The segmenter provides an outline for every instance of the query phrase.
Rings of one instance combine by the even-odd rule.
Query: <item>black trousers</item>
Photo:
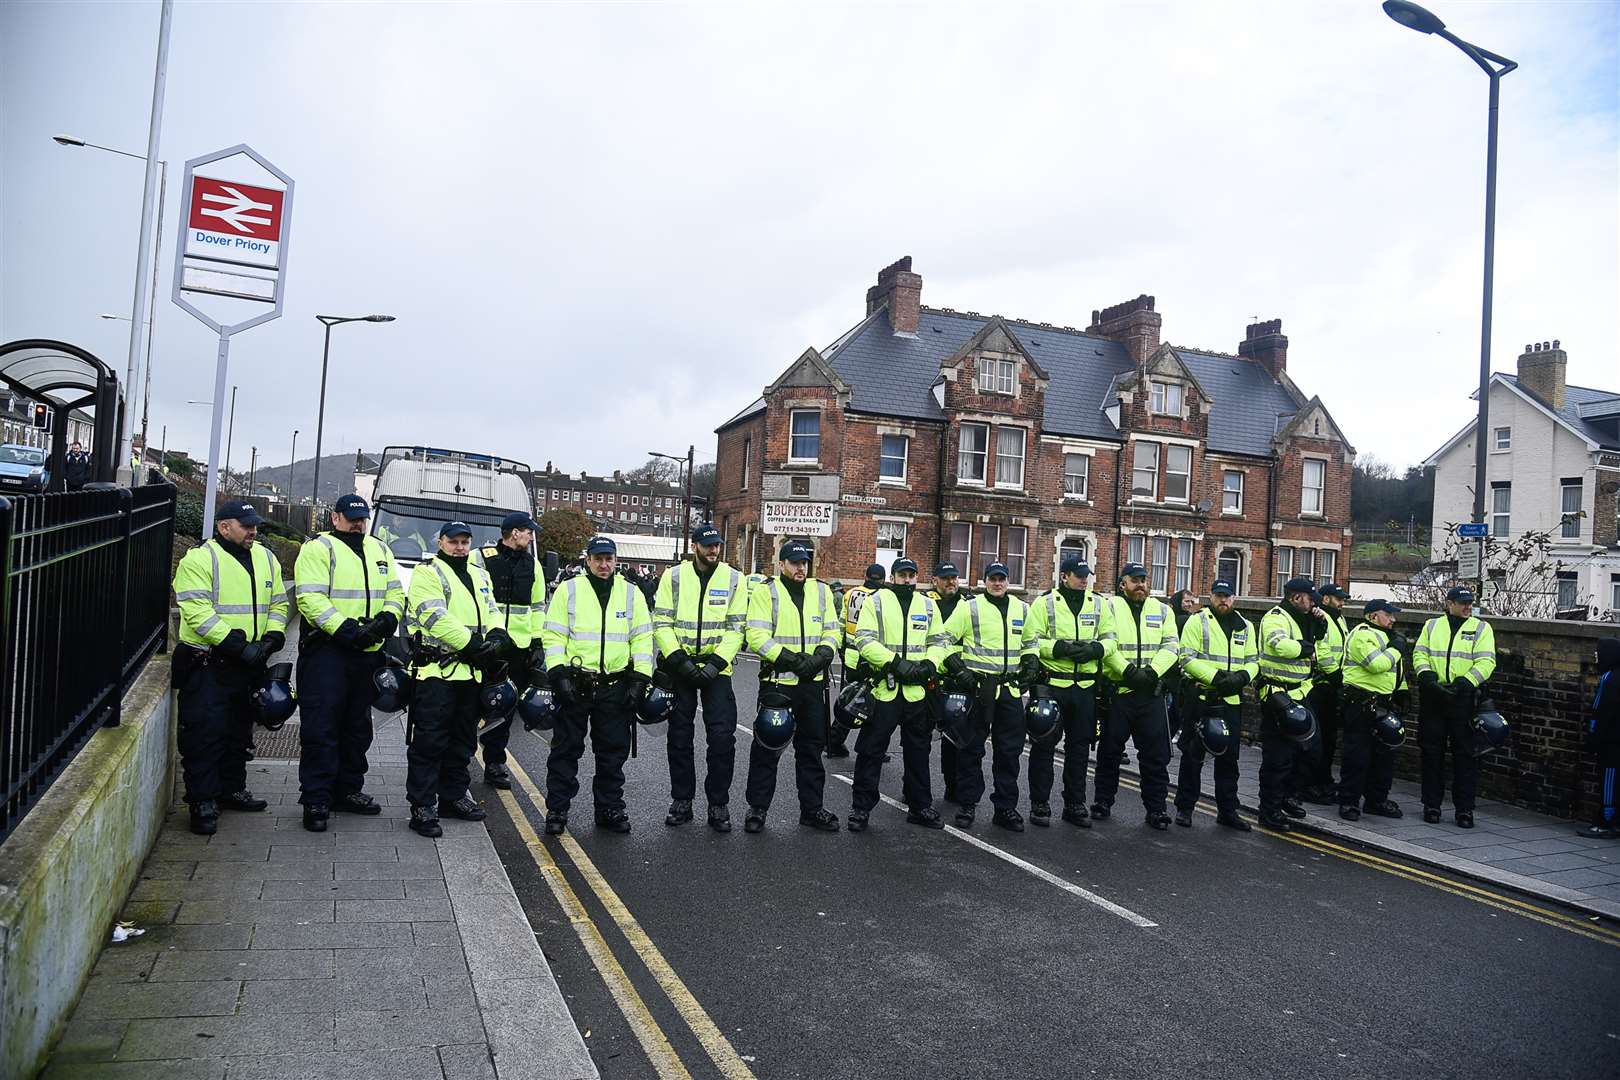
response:
[[[979,707],[984,713],[979,730],[984,731],[984,720],[988,720],[988,734],[992,756],[992,806],[998,810],[1016,809],[1019,799],[1018,779],[1026,731],[1025,709],[1021,698],[1005,691],[998,691],[994,699],[979,698]],[[980,740],[958,749],[957,800],[964,808],[972,808],[984,797],[985,783],[982,763],[985,752],[985,740]]]
[[[694,751],[695,717],[701,697],[706,747],[705,796],[710,806],[727,806],[735,763],[737,708],[731,677],[722,675],[715,678],[708,686],[700,688],[678,682],[674,690],[675,706],[668,722],[668,755],[672,799],[689,801],[694,798],[696,785]]]
[[[1171,749],[1166,703],[1163,695],[1147,695],[1139,692],[1123,693],[1115,690],[1098,753],[1095,781],[1095,799],[1098,804],[1111,808],[1117,796],[1121,760],[1127,736],[1134,744],[1137,752],[1142,799],[1145,809],[1150,812],[1164,812],[1167,802],[1169,782],[1168,771]]]
[[[869,812],[880,801],[878,791],[884,757],[896,727],[900,728],[903,765],[902,800],[913,811],[932,807],[929,764],[931,744],[932,723],[925,700],[906,701],[902,687],[892,701],[874,701],[873,716],[859,729],[855,747],[856,757],[852,806],[856,812]]]
[[[796,786],[801,812],[812,812],[823,807],[825,780],[825,768],[822,758],[828,736],[828,716],[824,682],[801,682],[791,686],[780,686],[776,689],[788,698],[794,718],[793,755]],[[780,756],[766,749],[755,740],[751,741],[745,796],[747,806],[768,809],[775,793]]]
[[[840,688],[857,677],[858,662],[849,662],[848,657],[855,651],[846,649],[845,658],[841,660],[840,673]],[[849,733],[845,732],[841,737],[835,738],[829,730],[826,740],[827,746],[847,749]]]
[[[1472,753],[1473,737],[1471,726],[1475,694],[1454,695],[1432,687],[1423,689],[1420,694],[1419,733],[1422,800],[1424,807],[1438,809],[1443,805],[1445,789],[1445,755],[1449,747],[1452,757],[1453,804],[1457,811],[1472,812],[1475,807],[1480,762]]]
[[[243,666],[227,662],[200,664],[179,687],[178,745],[185,788],[185,801],[192,805],[246,789],[246,771],[253,726],[253,708],[249,699],[255,674]]]
[[[1242,706],[1221,702],[1204,702],[1195,697],[1189,688],[1183,699],[1182,721],[1183,727],[1180,737],[1181,754],[1175,800],[1177,811],[1192,812],[1201,794],[1202,767],[1209,754],[1198,731],[1202,718],[1210,711],[1217,711],[1225,718],[1232,740],[1228,750],[1214,759],[1214,788],[1218,811],[1225,813],[1237,813],[1239,809],[1238,786],[1242,723]]]
[[[593,799],[595,810],[623,809],[624,766],[629,754],[633,726],[636,722],[629,682],[619,681],[597,691],[593,700],[586,701],[576,698],[565,703],[559,713],[548,756],[546,798],[549,810],[567,815],[579,788],[578,769],[588,733],[594,758]]]
[[[940,739],[940,768],[945,798],[955,801],[958,761],[957,748],[947,739]],[[930,689],[927,694],[925,700],[932,723],[936,729],[943,729],[943,711],[945,694],[937,689]]]
[[[1094,687],[1071,686],[1051,687],[1052,696],[1059,706],[1062,727],[1060,737],[1044,744],[1031,745],[1028,772],[1031,803],[1049,803],[1055,775],[1054,757],[1060,741],[1063,746],[1065,758],[1062,792],[1065,807],[1083,807],[1086,803],[1088,762],[1096,726],[1096,699]]]
[[[1317,721],[1317,734],[1296,758],[1296,770],[1294,780],[1296,790],[1314,787],[1332,789],[1335,783],[1332,770],[1333,760],[1339,744],[1342,712],[1342,684],[1340,679],[1319,678],[1307,695],[1306,702]]]
[[[480,685],[475,679],[451,680],[432,678],[417,683],[410,711],[411,740],[407,750],[406,792],[412,807],[433,808],[439,801],[453,802],[467,795],[470,779],[469,764],[476,750]]]
[[[1262,761],[1259,773],[1260,809],[1262,813],[1279,812],[1283,803],[1294,798],[1297,792],[1295,784],[1298,758],[1305,750],[1299,743],[1281,734],[1274,719],[1267,715],[1262,701],[1261,738]]]
[[[1388,800],[1394,773],[1394,751],[1373,737],[1373,700],[1358,699],[1344,702],[1343,721],[1343,759],[1338,794],[1339,805],[1360,807],[1363,799],[1371,805]]]
[[[299,802],[305,805],[330,805],[334,799],[362,791],[368,766],[367,755],[374,734],[370,707],[376,696],[373,676],[384,664],[382,651],[367,653],[345,648],[331,641],[311,642],[299,652],[298,689],[300,724]]]

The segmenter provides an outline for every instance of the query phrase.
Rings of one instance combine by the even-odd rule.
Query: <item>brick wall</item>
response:
[[[1590,717],[1590,704],[1596,688],[1595,643],[1599,637],[1616,634],[1615,627],[1573,622],[1492,618],[1499,665],[1486,690],[1510,725],[1509,743],[1481,759],[1480,795],[1561,817],[1590,818],[1597,805],[1597,782],[1593,756],[1583,748],[1584,732]],[[1408,740],[1396,755],[1398,776],[1416,781],[1420,775],[1416,695],[1407,721]],[[1415,642],[1426,620],[1439,613],[1408,610],[1401,615],[1397,628]],[[1249,738],[1258,733],[1258,708],[1252,701],[1245,701],[1245,732]],[[1272,605],[1240,600],[1245,614],[1256,621]],[[1346,607],[1350,627],[1359,622],[1359,605]],[[1406,806],[1409,815],[1419,808]]]

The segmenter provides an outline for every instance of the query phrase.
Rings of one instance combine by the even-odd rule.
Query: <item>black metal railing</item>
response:
[[[0,839],[11,830],[98,727],[119,723],[123,696],[150,656],[166,648],[176,495],[170,484],[130,488],[112,488],[0,500],[0,749]]]

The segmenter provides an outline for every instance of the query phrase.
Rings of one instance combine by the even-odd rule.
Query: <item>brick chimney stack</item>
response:
[[[870,315],[880,307],[887,306],[889,319],[893,333],[897,335],[916,335],[919,327],[922,278],[911,270],[912,260],[908,254],[880,271],[876,284],[868,289],[866,295],[866,314]]]
[[[1561,341],[1526,344],[1525,352],[1518,357],[1518,378],[1520,386],[1551,406],[1555,411],[1564,408],[1566,398],[1567,352],[1561,348]]]
[[[1286,359],[1288,340],[1282,332],[1281,318],[1248,324],[1245,340],[1239,344],[1238,355],[1261,365],[1276,379],[1286,370]]]
[[[1160,346],[1163,316],[1154,311],[1155,297],[1143,294],[1134,299],[1100,310],[1094,310],[1087,333],[1108,338],[1123,344],[1134,362],[1140,366]]]

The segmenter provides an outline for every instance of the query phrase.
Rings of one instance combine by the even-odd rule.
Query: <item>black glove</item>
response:
[[[266,632],[260,640],[265,644],[267,657],[280,651],[286,645],[286,638],[283,632],[275,630]]]
[[[813,678],[828,670],[836,657],[834,650],[826,645],[817,647],[807,661],[806,669],[800,673]],[[710,663],[718,664],[718,660],[710,659]]]
[[[977,694],[979,687],[978,678],[972,673],[964,670],[953,675],[947,685],[951,691],[972,696]]]
[[[514,654],[518,651],[515,643],[507,630],[501,627],[496,627],[487,632],[486,638],[487,642],[494,645],[504,654],[509,652]]]
[[[562,702],[570,702],[576,697],[574,678],[565,666],[550,673],[548,678],[556,699]]]
[[[398,631],[399,622],[397,617],[393,612],[385,611],[373,617],[372,622],[374,631],[378,633],[379,641],[394,635]]]
[[[250,643],[244,646],[237,659],[243,665],[250,668],[257,668],[262,666],[269,658],[273,651],[268,648],[266,642],[262,639]]]
[[[1458,695],[1471,694],[1475,688],[1473,683],[1465,677],[1460,676],[1452,680],[1450,687],[1451,692]]]
[[[1059,640],[1054,643],[1052,650],[1054,658],[1063,660],[1080,661],[1085,650],[1085,643],[1068,640]]]
[[[1315,639],[1307,639],[1301,642],[1300,654],[1300,658],[1304,659],[1313,658],[1315,654]]]
[[[1134,691],[1141,692],[1152,692],[1159,678],[1150,666],[1128,665],[1123,681],[1126,686]]]
[[[671,666],[674,674],[688,685],[703,685],[702,677],[697,664],[693,660],[684,650],[678,650],[670,655]]]
[[[1235,670],[1227,673],[1232,676],[1234,681],[1234,693],[1249,685],[1251,681],[1251,676],[1248,671],[1240,670]]]
[[[1214,676],[1209,685],[1211,690],[1218,695],[1228,696],[1235,692],[1238,688],[1233,677],[1241,673],[1229,671],[1221,671]]]
[[[892,665],[892,670],[896,679],[902,683],[910,685],[918,685],[926,682],[932,673],[932,665],[926,661],[919,661],[897,658]]]
[[[1437,686],[1439,682],[1439,674],[1431,669],[1426,669],[1418,673],[1417,677],[1417,681],[1420,687],[1432,688]]]
[[[802,653],[783,648],[772,664],[779,673],[800,674],[806,658]]]
[[[360,628],[353,640],[352,646],[359,650],[367,650],[382,643],[383,636],[374,618],[360,624]]]
[[[536,650],[531,653],[527,668],[527,678],[530,685],[539,688],[547,687],[549,683],[549,675],[544,658],[543,652]]]
[[[959,675],[966,670],[966,665],[959,653],[955,653],[945,659],[944,666],[944,670],[947,675]]]
[[[351,618],[345,620],[332,634],[333,639],[341,646],[352,649],[358,647],[358,639],[362,629],[360,623],[356,620]]]
[[[650,688],[652,680],[647,676],[637,671],[631,670],[625,673],[624,681],[627,688],[628,700],[633,703],[639,703]]]
[[[1411,642],[1403,635],[1397,631],[1392,630],[1388,632],[1389,646],[1402,653],[1406,653],[1410,651],[1411,647]]]
[[[1392,701],[1395,708],[1398,713],[1404,713],[1409,709],[1410,703],[1410,694],[1408,690],[1403,688],[1394,692],[1392,696]]]
[[[232,629],[222,641],[213,648],[228,658],[239,659],[248,643],[245,633],[240,629]]]
[[[472,630],[466,643],[456,654],[457,658],[470,660],[473,655],[479,652],[484,643],[483,634],[477,630]]]
[[[1087,663],[1100,660],[1104,657],[1106,649],[1103,643],[1095,640],[1081,642],[1081,653],[1075,658],[1078,663]]]
[[[1020,660],[1018,674],[1019,681],[1026,686],[1031,686],[1040,680],[1042,673],[1041,665],[1038,657],[1031,655],[1025,655]]]

